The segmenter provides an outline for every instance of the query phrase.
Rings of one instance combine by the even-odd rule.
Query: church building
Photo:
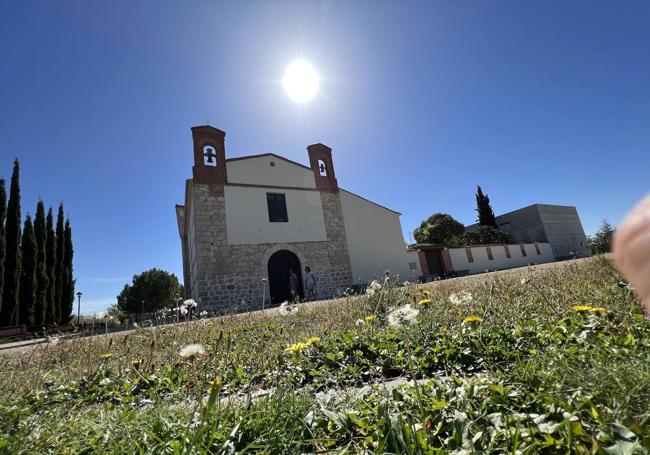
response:
[[[184,205],[176,205],[176,212],[182,248],[185,294],[199,303],[199,309],[220,313],[253,310],[290,299],[289,282],[290,271],[296,272],[299,284],[298,294],[304,296],[305,267],[309,267],[316,280],[318,299],[341,296],[348,288],[382,278],[386,270],[403,281],[415,281],[421,274],[416,253],[407,251],[402,232],[398,213],[338,187],[330,147],[320,143],[307,146],[308,166],[271,153],[226,159],[224,132],[209,125],[192,127],[194,165],[191,179],[186,181]]]

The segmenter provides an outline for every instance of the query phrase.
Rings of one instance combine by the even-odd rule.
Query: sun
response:
[[[298,59],[291,62],[285,71],[283,79],[283,85],[286,92],[290,98],[299,103],[304,103],[309,101],[314,98],[318,91],[320,80],[319,74],[308,61],[302,59]]]

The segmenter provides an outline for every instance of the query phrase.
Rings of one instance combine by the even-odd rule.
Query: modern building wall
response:
[[[417,252],[407,252],[399,218],[400,214],[369,201],[345,190],[340,190],[342,210],[354,284],[365,284],[375,279],[383,279],[385,270],[389,270],[392,276],[398,275],[401,281],[416,281],[421,274]]]
[[[325,224],[321,202],[321,196],[319,191],[285,189],[274,189],[255,187],[245,187],[226,185],[224,189],[225,195],[225,214],[227,225],[227,240],[230,245],[268,243],[314,242],[327,240]],[[267,193],[280,193],[285,194],[288,218],[288,222],[270,222],[268,213],[267,200]]]
[[[535,244],[516,244],[506,245],[476,246],[465,248],[451,248],[448,250],[450,255],[453,269],[456,273],[466,271],[470,274],[480,273],[488,271],[508,269],[516,267],[520,267],[532,264],[538,264],[552,262],[555,260],[550,243],[536,243],[539,248],[539,254]],[[506,250],[506,246],[510,254],[510,258],[507,257]],[[526,254],[525,257],[521,250],[522,246]],[[492,256],[491,260],[488,254],[488,249]],[[470,250],[469,258],[467,250]]]
[[[537,205],[533,205],[514,211],[496,217],[496,221],[499,228],[509,233],[511,237],[511,241],[515,243],[548,242],[543,224],[539,212]]]
[[[500,215],[496,216],[496,221],[499,228],[509,233],[513,243],[526,243],[537,242],[550,243],[555,259],[564,259],[574,257],[581,257],[590,255],[585,234],[575,207],[545,204],[533,204],[533,205]],[[475,224],[467,227],[467,229],[473,229],[479,225]]]
[[[555,257],[558,259],[570,258],[576,256],[589,256],[590,252],[582,225],[575,207],[567,206],[547,205],[539,204],[537,206],[540,217],[545,230],[547,241],[551,243]]]

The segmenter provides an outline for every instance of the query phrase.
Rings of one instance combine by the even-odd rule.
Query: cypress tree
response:
[[[64,276],[63,272],[64,266],[64,245],[64,217],[63,204],[61,202],[58,211],[55,237],[56,239],[56,251],[55,274],[55,299],[57,308],[56,319],[57,324],[62,323],[64,307],[63,302],[63,282]]]
[[[55,285],[56,253],[56,242],[53,224],[53,219],[52,208],[49,208],[46,220],[46,232],[47,236],[46,241],[46,270],[48,278],[48,283],[46,295],[47,304],[46,309],[46,322],[49,324],[55,323],[59,311],[57,306],[57,302],[55,298]]]
[[[18,323],[33,326],[35,322],[36,281],[36,262],[37,248],[35,235],[31,217],[27,215],[25,221],[22,235],[21,250],[21,270],[19,300]]]
[[[35,236],[37,249],[36,268],[36,293],[35,316],[34,325],[39,326],[43,325],[47,321],[48,298],[48,279],[46,261],[46,254],[47,232],[45,214],[45,210],[43,201],[39,200],[34,223]]]
[[[478,217],[478,221],[480,226],[488,226],[496,228],[497,227],[494,213],[491,207],[489,197],[483,194],[481,187],[477,186],[476,198]]]
[[[5,227],[6,248],[5,252],[4,271],[4,282],[2,304],[0,311],[0,326],[9,326],[15,324],[19,299],[20,269],[21,263],[20,255],[21,219],[19,175],[19,165],[18,160],[15,160],[12,175]]]
[[[4,179],[0,179],[0,312],[2,307],[2,300],[4,277],[5,242],[5,228],[6,206],[6,196],[5,183]],[[0,326],[2,325],[0,321]]]
[[[73,311],[74,299],[74,287],[75,283],[73,277],[73,252],[71,228],[71,224],[69,218],[66,221],[64,231],[64,256],[63,263],[64,271],[63,290],[62,297],[63,301],[62,310],[62,323],[66,323],[69,321]]]

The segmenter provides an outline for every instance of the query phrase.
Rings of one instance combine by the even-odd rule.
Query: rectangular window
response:
[[[492,252],[491,247],[486,247],[486,252],[489,260],[494,260]]]
[[[541,253],[540,248],[538,243],[537,242],[533,245],[535,245],[535,247],[537,255],[541,255]]]
[[[520,247],[521,253],[523,257],[526,257],[527,255],[525,247],[526,246],[522,243],[521,242]]]
[[[504,249],[506,257],[507,258],[511,258],[510,250],[509,249],[508,245],[504,245]]]
[[[472,253],[471,248],[465,248],[467,259],[469,263],[473,263],[474,261]]]
[[[267,193],[267,203],[269,219],[269,222],[288,222],[288,216],[287,211],[285,194],[277,193]]]

